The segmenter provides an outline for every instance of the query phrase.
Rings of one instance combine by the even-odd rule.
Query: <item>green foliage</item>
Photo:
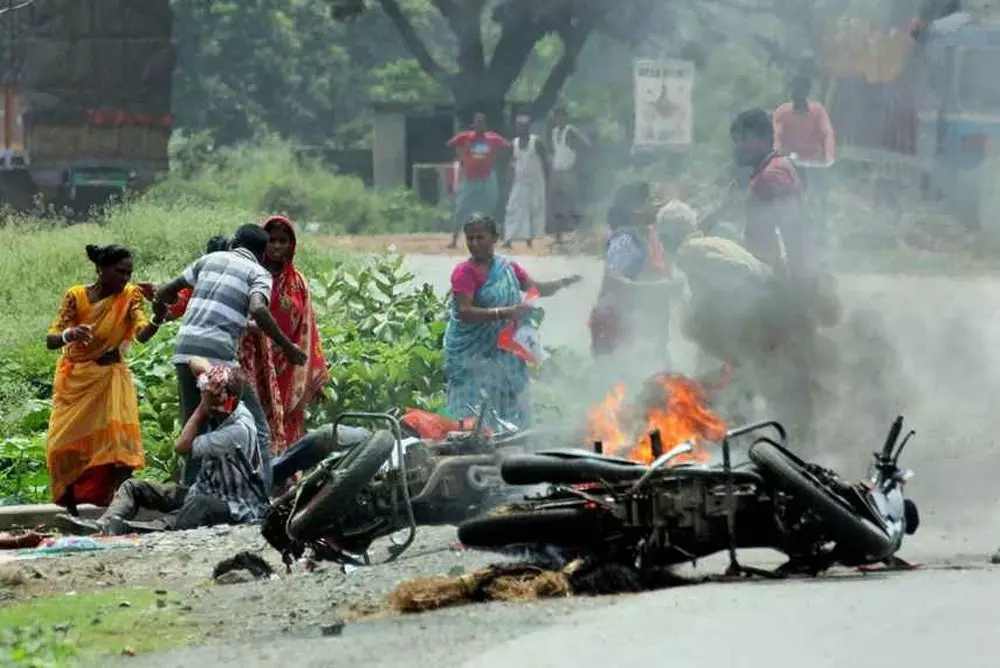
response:
[[[402,268],[403,257],[386,256],[365,264],[332,272],[324,284],[314,283],[312,288],[323,344],[332,378],[326,392],[326,400],[312,411],[309,419],[314,423],[328,422],[343,411],[382,411],[392,407],[414,406],[433,410],[443,405],[444,371],[441,351],[445,324],[445,305],[428,284],[412,287],[413,276]]]
[[[149,589],[129,589],[46,597],[0,607],[0,666],[21,666],[33,668],[53,668],[71,665],[106,665],[112,656],[121,655],[126,647],[133,653],[143,654],[185,646],[197,641],[201,635],[195,623],[185,618],[179,608],[179,601],[169,594],[164,596]]]
[[[22,666],[26,668],[57,668],[69,665],[77,655],[75,644],[69,639],[64,631],[47,628],[37,625],[0,628],[0,666]]]

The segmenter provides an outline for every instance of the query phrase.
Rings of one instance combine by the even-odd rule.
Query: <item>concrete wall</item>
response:
[[[394,111],[377,111],[374,116],[373,139],[373,179],[375,188],[389,189],[406,187],[406,131],[405,114]]]

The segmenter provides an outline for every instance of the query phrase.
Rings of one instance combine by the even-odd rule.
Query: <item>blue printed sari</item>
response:
[[[447,384],[447,410],[456,420],[472,416],[471,407],[478,408],[486,394],[490,406],[502,418],[524,428],[530,423],[529,378],[526,363],[509,352],[498,350],[497,337],[508,321],[500,321],[475,324],[462,322],[458,316],[458,304],[452,300],[445,338],[445,372]],[[485,283],[474,295],[473,304],[481,308],[503,308],[517,305],[522,299],[521,286],[509,260],[495,256]],[[494,427],[490,418],[487,423]]]

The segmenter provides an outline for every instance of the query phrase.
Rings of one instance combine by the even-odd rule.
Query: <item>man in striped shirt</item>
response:
[[[302,365],[307,355],[283,333],[274,320],[269,310],[272,276],[262,265],[268,242],[268,234],[260,225],[247,224],[241,227],[235,233],[230,250],[206,254],[193,263],[177,278],[160,288],[154,301],[173,304],[182,288],[191,287],[192,293],[176,340],[173,361],[177,370],[182,419],[186,423],[193,413],[200,400],[195,378],[187,364],[194,358],[203,358],[214,364],[236,367],[239,342],[251,318],[294,364]],[[269,433],[265,414],[251,385],[244,383],[241,400],[254,417],[265,454],[269,446]],[[189,458],[185,467],[184,483],[193,484],[198,471],[197,462]]]

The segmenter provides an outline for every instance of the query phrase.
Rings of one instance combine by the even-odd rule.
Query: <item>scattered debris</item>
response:
[[[256,579],[268,579],[276,577],[274,570],[261,556],[248,551],[243,551],[231,558],[222,561],[217,564],[213,572],[213,577],[218,584],[225,584],[221,578],[227,574],[242,571],[248,572],[251,577],[249,581]],[[233,578],[229,577],[227,581]]]
[[[572,592],[570,577],[572,564],[561,571],[548,570],[529,564],[513,564],[489,567],[456,577],[423,577],[400,583],[389,595],[390,607],[399,612],[420,612],[474,602],[528,600],[569,596]]]
[[[325,637],[332,637],[341,635],[346,624],[343,620],[338,620],[332,623],[321,626],[321,634]]]
[[[224,585],[247,584],[257,581],[256,579],[250,572],[243,570],[227,571],[215,578],[216,585]]]
[[[137,656],[137,652],[133,647],[127,646],[122,649],[122,655],[125,656],[133,656],[131,657]]]

